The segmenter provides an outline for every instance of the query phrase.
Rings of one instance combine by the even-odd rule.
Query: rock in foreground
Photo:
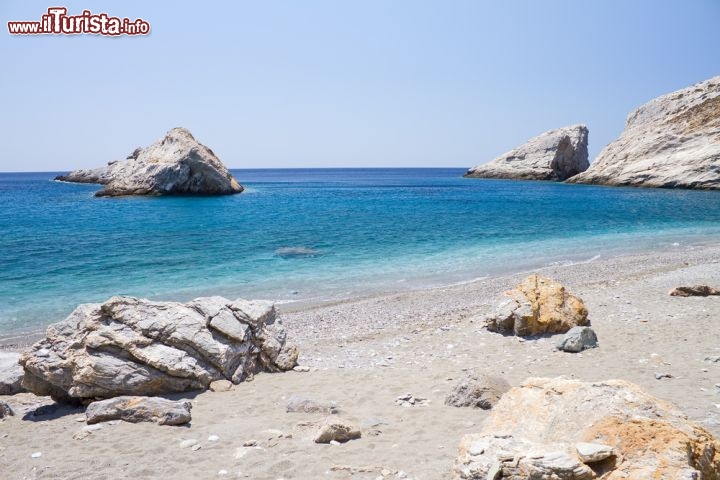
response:
[[[92,424],[114,420],[121,420],[132,423],[145,422],[152,422],[161,425],[181,425],[191,422],[191,405],[189,401],[174,401],[158,397],[122,396],[91,403],[86,410],[87,423]]]
[[[451,393],[446,396],[445,404],[458,407],[468,407],[484,409],[491,409],[499,400],[503,394],[511,388],[507,381],[501,377],[482,375],[480,376],[470,375],[458,383],[453,389]]]
[[[462,438],[454,471],[457,478],[474,480],[539,478],[574,480],[601,478],[608,480],[661,478],[674,479],[720,479],[720,444],[711,434],[691,422],[671,405],[647,394],[633,384],[617,380],[595,383],[584,383],[573,380],[532,378],[505,394],[491,412],[480,433],[467,435]]]
[[[162,195],[228,195],[242,192],[243,188],[233,177],[225,166],[211,150],[197,141],[186,128],[173,128],[163,138],[146,148],[137,148],[126,160],[110,162],[107,166],[94,169],[73,171],[67,175],[57,176],[56,180],[80,183],[102,183],[105,187],[94,195],[99,196]]]
[[[345,443],[352,440],[361,438],[361,431],[354,425],[341,420],[331,419],[327,419],[325,423],[321,425],[314,438],[314,443],[329,443],[334,442]]]
[[[588,128],[584,125],[575,125],[549,131],[531,139],[523,145],[500,156],[485,164],[469,169],[465,175],[466,177],[532,180],[547,180],[562,181],[588,169]]]
[[[568,182],[647,187],[720,189],[720,75],[678,91],[657,98],[643,105],[628,115],[625,128],[620,137],[605,147],[585,172],[571,178]]]
[[[563,337],[560,341],[557,346],[558,349],[566,352],[577,353],[590,348],[594,348],[598,346],[598,340],[596,335],[592,328],[585,326],[577,326],[570,329]]]
[[[0,352],[0,395],[13,395],[21,392],[24,390],[21,385],[23,374],[23,369],[18,363],[20,354],[13,352]]]
[[[0,400],[0,419],[11,416],[14,416],[14,412],[11,407],[7,404],[7,402]]]
[[[670,291],[668,295],[673,296],[688,297],[693,296],[711,296],[720,295],[720,290],[714,288],[706,285],[696,285],[694,286],[683,286],[677,287]]]
[[[280,323],[276,321],[276,310],[271,303],[240,300],[231,301],[220,297],[198,298],[186,304],[171,302],[156,302],[130,297],[113,297],[103,304],[82,304],[63,321],[49,327],[45,338],[22,354],[20,362],[25,371],[23,386],[38,395],[50,395],[57,401],[84,403],[99,398],[108,398],[125,395],[153,395],[207,389],[212,381],[225,379],[237,384],[260,371],[276,372],[292,369],[298,356],[298,348],[286,344],[286,334]]]
[[[536,275],[530,275],[515,289],[506,293],[508,298],[498,305],[495,312],[486,318],[486,328],[491,331],[506,334],[513,334],[519,336],[527,336],[550,333],[564,333],[576,326],[587,325],[588,312],[582,300],[568,293],[563,285],[550,279]]]

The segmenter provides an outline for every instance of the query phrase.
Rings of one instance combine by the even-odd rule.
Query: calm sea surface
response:
[[[491,275],[534,268],[558,262],[579,262],[620,253],[659,248],[681,248],[720,241],[720,192],[599,187],[538,182],[462,179],[462,169],[302,169],[294,170],[233,170],[234,175],[248,189],[243,194],[227,197],[93,198],[98,186],[50,182],[56,173],[0,174],[0,333],[35,330],[65,317],[78,303],[97,302],[116,294],[183,300],[211,294],[282,301],[336,298],[449,284]]]

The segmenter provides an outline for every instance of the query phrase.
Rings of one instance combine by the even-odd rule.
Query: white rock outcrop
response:
[[[57,401],[80,403],[126,395],[149,396],[178,392],[207,389],[212,381],[225,379],[237,384],[261,371],[273,372],[290,370],[295,366],[298,355],[297,348],[286,343],[286,334],[276,315],[275,307],[269,302],[237,300],[231,301],[221,297],[199,298],[185,304],[174,302],[157,302],[129,297],[113,297],[102,304],[82,304],[63,321],[48,327],[46,337],[21,354],[20,363],[24,369],[23,386],[35,394],[52,396]]]
[[[571,178],[568,182],[625,186],[679,188],[720,189],[720,75],[689,87],[654,99],[635,110],[628,116],[625,128],[620,137],[605,147],[585,172]]]
[[[469,169],[464,177],[534,180],[545,180],[562,181],[588,169],[588,128],[584,125],[575,125],[549,131],[531,139],[523,145],[500,156],[485,164]]]
[[[54,179],[77,183],[96,183],[104,185],[103,189],[97,192],[95,196],[164,195],[228,195],[242,192],[243,188],[233,177],[226,167],[210,149],[197,141],[186,128],[173,128],[163,138],[146,148],[138,148],[125,160],[109,162],[107,166],[93,169],[80,169]]]

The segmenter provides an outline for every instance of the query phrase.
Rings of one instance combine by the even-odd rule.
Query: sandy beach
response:
[[[564,283],[570,292],[583,299],[601,346],[575,355],[555,350],[556,337],[525,339],[491,333],[481,328],[480,318],[494,307],[503,292],[513,287],[526,276],[526,272],[449,287],[315,305],[281,305],[280,312],[290,340],[301,347],[299,364],[310,367],[310,372],[264,373],[227,391],[170,396],[192,400],[192,423],[185,427],[112,422],[87,432],[82,409],[61,407],[45,415],[22,417],[37,406],[39,399],[29,394],[2,397],[17,414],[0,421],[0,477],[7,479],[190,479],[211,478],[304,479],[449,478],[461,435],[478,431],[487,411],[446,406],[443,400],[454,384],[470,372],[502,376],[513,386],[532,376],[564,376],[585,380],[628,379],[654,395],[674,404],[713,434],[720,435],[720,364],[706,358],[720,356],[716,323],[720,315],[720,297],[670,297],[667,292],[678,285],[720,285],[720,246],[707,245],[599,259],[583,264],[549,267],[536,272]],[[312,442],[312,423],[324,420],[324,415],[285,412],[289,397],[300,394],[319,401],[336,401],[340,411],[336,416],[359,425],[363,438],[340,445],[320,445]],[[408,392],[428,400],[425,406],[396,406],[395,398]],[[21,339],[6,340],[5,348],[20,348]],[[182,441],[196,440],[195,447],[181,447]],[[655,374],[668,374],[672,377],[657,379]]]

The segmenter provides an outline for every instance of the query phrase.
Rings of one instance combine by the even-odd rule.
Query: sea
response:
[[[240,195],[216,197],[151,197],[95,198],[99,186],[51,181],[60,172],[0,174],[0,335],[37,331],[66,317],[79,303],[101,302],[114,295],[128,295],[161,300],[184,300],[211,295],[275,300],[280,303],[322,301],[450,285],[487,277],[555,265],[590,262],[611,256],[659,249],[688,248],[720,242],[720,192],[571,185],[549,182],[466,179],[462,168],[423,169],[264,169],[231,171],[247,189]]]

